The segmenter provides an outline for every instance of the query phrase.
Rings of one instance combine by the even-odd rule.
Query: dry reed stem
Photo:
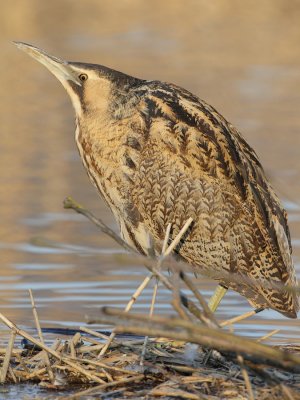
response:
[[[26,372],[24,373],[29,373],[29,370],[26,364],[23,359],[23,357],[17,354],[16,357],[17,360],[19,364],[23,369]]]
[[[166,230],[166,231],[162,247],[162,254],[163,256],[166,252],[169,240],[171,228],[171,223],[168,223]]]
[[[70,348],[70,351],[71,357],[76,357],[76,346],[80,340],[81,339],[81,335],[78,331],[73,337],[69,344]]]
[[[181,399],[200,400],[206,400],[207,398],[208,397],[203,397],[198,394],[189,393],[181,390],[173,390],[166,388],[155,388],[155,389],[151,391],[151,394],[156,397],[161,397],[174,398]]]
[[[101,350],[104,346],[106,344],[102,343],[104,344],[99,344],[88,346],[89,345],[84,345],[77,349],[77,352],[81,354],[88,353],[86,352],[90,353],[92,352]]]
[[[35,323],[40,341],[44,344],[44,341],[41,328],[40,325],[37,311],[35,303],[33,296],[32,290],[30,289],[29,288],[29,293],[34,317]],[[53,383],[55,378],[54,379],[54,374],[52,370],[48,354],[46,351],[43,351],[45,362],[50,381]]]
[[[118,235],[98,218],[95,217],[92,212],[85,208],[75,201],[70,197],[68,197],[63,201],[63,205],[65,209],[73,209],[73,210],[89,219],[92,222],[104,233],[109,236],[125,249],[130,252],[137,254],[139,254],[134,248],[129,245]]]
[[[241,370],[245,383],[246,388],[249,396],[249,400],[255,400],[254,397],[254,396],[251,383],[249,377],[249,376],[244,364],[244,360],[242,356],[238,354],[237,359],[237,360],[241,368]]]
[[[265,309],[260,308],[258,309],[252,310],[243,314],[240,315],[224,321],[219,324],[221,328],[222,327],[223,327],[235,324],[236,323],[244,320],[255,315],[264,310]]]
[[[197,325],[187,321],[175,318],[166,318],[158,316],[154,316],[150,319],[140,314],[125,314],[117,309],[104,307],[102,309],[103,321],[117,324],[117,332],[124,333],[136,333],[135,334],[167,337],[171,339],[194,343],[221,351],[240,353],[244,355],[244,358],[255,358],[270,365],[275,365],[285,369],[291,369],[300,371],[300,357],[296,355],[262,344],[252,340],[237,336],[219,329],[210,328],[202,325]],[[133,321],[135,325],[120,325],[125,321]],[[178,329],[183,327],[185,331]],[[154,327],[159,324],[159,328]]]
[[[73,358],[75,358],[77,354],[76,353],[75,347],[72,339],[69,344],[70,352],[70,356]]]
[[[180,231],[173,240],[162,255],[161,258],[164,259],[171,254],[172,251],[176,248],[183,236],[189,228],[191,224],[193,221],[194,220],[190,217],[185,223],[181,230]],[[170,231],[169,232],[170,234]]]
[[[178,273],[176,271],[174,274],[173,272],[174,282],[174,288],[172,294],[173,294],[173,298],[171,302],[172,305],[174,309],[182,319],[186,320],[191,321],[191,317],[190,316],[182,306],[181,300],[180,296],[179,283]]]
[[[99,391],[101,392],[107,388],[108,388],[123,384],[127,384],[133,382],[137,382],[143,379],[144,379],[144,375],[138,375],[133,377],[127,378],[122,378],[122,379],[96,386],[86,390],[73,394],[68,398],[72,399],[83,398],[83,396],[92,395],[96,395]]]
[[[84,327],[79,327],[80,331],[82,331],[89,334],[89,335],[94,336],[101,339],[108,340],[109,338],[110,337],[100,332],[98,332],[94,330]]]
[[[295,397],[293,395],[292,390],[285,385],[281,383],[280,385],[282,392],[286,397],[289,400],[295,400]]]
[[[14,344],[16,335],[16,333],[15,331],[11,331],[11,332],[8,344],[3,363],[2,368],[0,372],[0,383],[2,384],[5,382],[7,373],[9,366],[10,361],[12,354]]]
[[[123,368],[117,367],[112,366],[104,362],[90,360],[88,359],[75,358],[73,359],[72,357],[72,361],[74,361],[83,362],[91,365],[96,366],[102,367],[112,371],[123,373],[127,375],[135,375],[140,373],[135,371],[129,370],[127,370]]]
[[[191,314],[192,314],[199,320],[205,324],[207,324],[207,319],[201,311],[193,301],[191,300],[181,292],[179,293],[180,297],[180,300],[184,307],[188,309]],[[157,269],[158,268],[149,264],[145,263],[144,265],[156,276],[160,279],[160,282],[162,282],[166,288],[172,292],[175,290],[174,286],[170,280]]]
[[[85,341],[90,343],[94,345],[102,345],[103,347],[104,343],[99,343],[99,341],[93,338],[87,337],[84,338],[84,343]],[[81,345],[84,346],[84,344]]]
[[[158,267],[156,267],[156,270],[160,270],[161,265],[163,261],[175,248],[179,243],[182,237],[186,232],[190,226],[193,220],[191,217],[186,222],[183,227],[173,240],[171,244],[167,247],[165,251],[162,255],[158,262]],[[125,308],[125,312],[128,312],[132,307],[136,300],[151,280],[153,276],[153,270],[152,274],[147,276],[142,283],[138,288]],[[99,357],[104,356],[110,345],[112,341],[115,337],[115,332],[113,331],[104,347],[100,350]],[[163,242],[166,244],[168,243],[168,239],[170,232],[171,227],[168,224],[166,233],[167,239]],[[118,236],[115,234],[114,232],[114,236]]]
[[[17,377],[16,377],[14,372],[11,366],[9,364],[8,369],[8,371],[12,378],[15,384],[18,382]]]
[[[26,379],[29,380],[36,377],[41,376],[41,378],[46,371],[47,373],[47,369],[46,367],[42,367],[42,368],[35,370],[32,372],[26,375]]]
[[[125,312],[128,312],[136,301],[139,296],[150,282],[153,276],[152,272],[151,274],[147,276],[137,289],[133,295],[132,295],[130,300],[125,308]],[[102,348],[99,354],[99,358],[103,357],[114,339],[116,335],[115,331],[113,330],[106,343],[105,344]]]
[[[209,307],[208,304],[202,295],[198,290],[190,278],[182,271],[180,271],[179,275],[181,279],[185,282],[186,286],[189,288],[196,298],[201,306],[202,306],[204,314],[207,318],[208,319],[207,323],[208,327],[210,325],[217,327],[218,323],[214,315],[214,314]]]
[[[158,284],[159,282],[157,278],[154,286],[153,291],[150,308],[149,315],[150,319],[153,314],[154,312],[155,303],[157,295],[158,288]],[[145,337],[141,353],[140,364],[142,367],[144,363],[144,358],[146,353],[146,349],[149,338],[150,337],[146,336]]]
[[[105,383],[105,381],[93,374],[86,370],[82,367],[74,363],[67,358],[63,356],[62,361],[63,362],[74,369],[75,371],[79,372],[90,380],[100,383]]]
[[[159,260],[157,266],[158,269],[160,269],[166,252],[170,234],[171,229],[171,225],[170,222],[167,226],[165,235],[162,248],[161,256],[162,256]],[[159,280],[156,276],[156,278],[155,285],[154,285],[152,298],[150,308],[149,314],[150,318],[153,315],[154,311],[155,303],[157,295]],[[146,348],[148,341],[149,337],[147,335],[144,340],[143,348],[142,349],[140,361],[140,365],[143,366],[145,354],[146,352]]]
[[[15,357],[20,356],[24,351],[23,349],[19,349],[16,348],[12,349],[12,356]],[[5,355],[7,352],[7,348],[0,348],[0,355]]]
[[[262,337],[257,339],[256,341],[258,342],[262,342],[262,341],[266,340],[279,332],[280,332],[280,329],[276,329],[272,331]]]

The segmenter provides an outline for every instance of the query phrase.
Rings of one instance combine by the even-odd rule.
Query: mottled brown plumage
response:
[[[172,84],[137,79],[99,65],[63,62],[29,45],[19,44],[21,48],[46,65],[62,83],[71,97],[76,113],[76,140],[83,162],[92,181],[118,221],[123,238],[143,253],[147,253],[149,246],[149,236],[154,238],[158,251],[168,223],[172,223],[172,236],[176,235],[188,218],[193,217],[193,225],[176,250],[177,254],[193,266],[194,270],[207,273],[222,284],[239,292],[254,306],[274,309],[289,317],[295,317],[299,307],[297,295],[283,289],[285,285],[292,286],[297,283],[291,254],[291,245],[286,213],[266,177],[256,154],[236,129],[221,116],[214,108],[186,90]]]

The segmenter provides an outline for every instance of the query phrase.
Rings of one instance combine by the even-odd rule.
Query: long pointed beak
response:
[[[66,81],[72,81],[81,87],[81,82],[76,73],[69,64],[69,63],[56,57],[49,55],[44,51],[38,48],[28,44],[21,42],[14,42],[18,48],[22,50],[42,64],[65,86]]]

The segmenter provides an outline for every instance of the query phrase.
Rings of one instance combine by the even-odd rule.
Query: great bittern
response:
[[[36,47],[23,43],[17,43],[18,47],[47,67],[65,87],[72,101],[76,115],[76,142],[84,165],[92,182],[116,217],[123,239],[144,254],[148,251],[150,236],[157,245],[163,240],[167,224],[172,223],[172,236],[176,235],[189,217],[193,218],[193,224],[176,250],[177,255],[192,265],[195,271],[207,272],[222,285],[236,290],[248,299],[251,305],[258,308],[271,308],[294,319],[299,308],[298,296],[289,288],[297,284],[291,253],[291,245],[286,213],[266,177],[256,154],[237,130],[212,107],[188,91],[173,84],[138,79],[100,65],[65,61],[49,55]]]

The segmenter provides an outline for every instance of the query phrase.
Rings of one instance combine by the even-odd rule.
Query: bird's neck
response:
[[[128,149],[126,145],[128,133],[128,125],[122,121],[116,122],[105,116],[101,116],[96,118],[77,119],[76,137],[76,141],[81,158],[91,180],[97,189],[114,213],[114,208],[122,209],[130,191],[130,177],[133,172],[126,164],[126,156]],[[124,179],[125,175],[129,179]]]

